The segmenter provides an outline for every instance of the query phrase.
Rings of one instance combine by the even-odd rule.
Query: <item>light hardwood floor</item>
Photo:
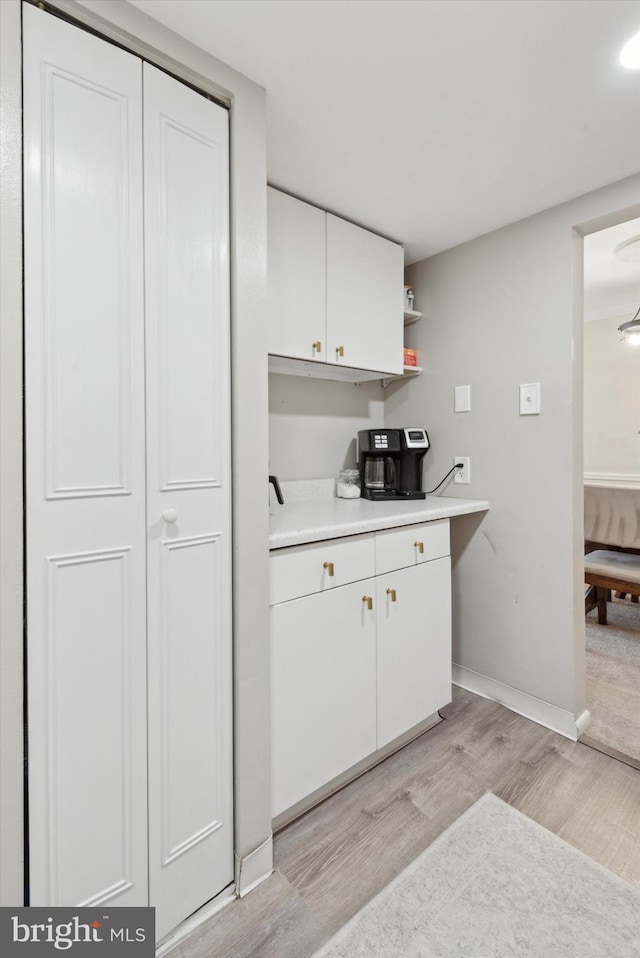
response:
[[[171,958],[307,958],[488,789],[629,882],[640,888],[640,771],[579,743],[574,743],[487,700],[456,689],[453,704],[443,711],[446,720],[283,830],[275,838],[275,874],[244,899],[230,904],[170,953]]]
[[[586,658],[587,706],[591,715],[591,723],[580,741],[640,769],[640,606],[627,600],[614,599],[608,606],[608,625],[598,625],[595,611],[586,617]]]

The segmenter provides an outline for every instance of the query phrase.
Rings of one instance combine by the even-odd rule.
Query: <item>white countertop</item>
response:
[[[312,542],[467,514],[488,511],[489,503],[484,500],[429,496],[421,500],[376,502],[361,498],[345,499],[324,495],[317,498],[303,499],[288,497],[287,484],[283,483],[284,506],[274,502],[270,507],[270,550]]]

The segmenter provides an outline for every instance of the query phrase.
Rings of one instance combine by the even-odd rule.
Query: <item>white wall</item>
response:
[[[271,867],[270,744],[270,662],[268,616],[268,516],[265,486],[268,458],[266,302],[266,160],[265,93],[262,88],[120,0],[50,0],[54,6],[227,102],[231,108],[231,292],[233,471],[234,653],[234,744],[235,846],[241,882],[245,887]],[[21,414],[20,123],[20,0],[0,0],[2,83],[2,281],[0,289],[2,316],[0,379],[2,386],[2,467],[0,491],[2,495],[1,612],[0,652],[2,667],[0,782],[2,787],[1,905],[14,905],[22,901],[22,680],[21,484],[19,480],[22,461]]]
[[[269,374],[269,472],[285,480],[333,477],[340,469],[355,467],[355,438],[358,430],[382,426],[384,419],[384,391],[379,381],[355,384],[283,375]]]
[[[618,328],[620,324],[630,319],[632,315],[624,315],[586,322],[584,332],[584,474],[640,479],[640,348],[630,346],[622,341]]]
[[[389,388],[384,421],[391,426],[410,421],[426,425],[434,447],[426,461],[425,480],[433,485],[449,469],[455,455],[471,456],[471,485],[450,487],[447,493],[489,499],[492,508],[483,520],[472,517],[453,521],[452,546],[454,566],[454,660],[460,665],[578,716],[584,709],[584,623],[581,594],[582,514],[582,242],[572,228],[584,234],[636,215],[640,178],[636,176],[472,241],[409,267],[405,279],[415,287],[416,305],[426,316],[407,330],[408,344],[418,347],[423,376]],[[518,416],[518,383],[539,382],[542,390],[542,413],[538,416]],[[473,409],[468,413],[453,413],[454,385],[471,384]]]

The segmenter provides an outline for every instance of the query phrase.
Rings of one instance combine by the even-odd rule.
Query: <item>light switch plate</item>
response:
[[[454,386],[454,412],[468,412],[471,408],[470,385]]]
[[[520,415],[532,415],[540,413],[540,383],[530,383],[526,384],[521,384],[519,388],[519,407]]]

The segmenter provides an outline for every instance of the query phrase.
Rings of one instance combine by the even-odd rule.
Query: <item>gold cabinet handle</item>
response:
[[[312,344],[313,351],[322,352],[322,345],[321,341],[317,341]]]
[[[413,546],[417,548],[419,553],[422,554],[424,553],[424,543],[420,541],[416,541]]]
[[[390,598],[392,602],[396,602],[397,596],[396,590],[392,588],[387,588],[386,592],[389,597],[390,595]]]
[[[323,564],[323,567],[327,572],[330,577],[334,577],[334,563],[325,561]]]
[[[336,355],[340,357],[344,357],[344,346],[337,346],[335,352],[336,350]]]
[[[371,596],[363,595],[362,600],[364,602],[366,602],[368,611],[373,609],[373,599]]]

